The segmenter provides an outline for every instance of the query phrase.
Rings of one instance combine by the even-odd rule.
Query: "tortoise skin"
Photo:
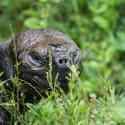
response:
[[[61,32],[50,29],[37,29],[33,30],[29,30],[22,32],[18,33],[7,41],[2,44],[0,44],[0,71],[4,72],[0,79],[6,82],[4,82],[4,86],[7,91],[8,89],[10,93],[14,90],[18,89],[14,87],[12,83],[11,78],[12,78],[17,74],[17,70],[15,65],[19,62],[18,71],[18,77],[24,81],[20,86],[19,93],[19,98],[24,97],[24,103],[28,102],[33,103],[37,102],[41,99],[41,95],[45,95],[46,90],[47,91],[51,91],[51,88],[47,78],[47,71],[48,73],[51,66],[52,70],[52,79],[54,80],[58,73],[58,78],[57,80],[60,88],[66,93],[69,91],[68,81],[67,77],[70,70],[69,68],[72,64],[79,65],[80,61],[80,51],[79,49],[73,40],[71,40],[68,36]],[[0,101],[2,102],[6,100],[7,100],[8,95],[5,94],[4,99],[1,95],[3,94],[2,93],[1,91],[0,97]],[[9,111],[7,114],[7,111],[3,112],[3,107],[1,107],[0,110],[2,112],[9,115]],[[4,117],[6,116],[0,114],[0,119],[8,119]],[[2,125],[6,125],[6,122],[5,124]]]

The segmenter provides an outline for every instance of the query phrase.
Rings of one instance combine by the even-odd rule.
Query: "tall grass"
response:
[[[13,2],[10,0],[1,0],[0,5],[0,32],[0,39],[6,39],[13,32],[8,28],[10,23],[16,32],[28,28],[53,28],[64,32],[71,36],[72,39],[76,41],[80,48],[85,59],[82,61],[82,65],[84,65],[84,69],[79,78],[74,68],[72,67],[74,72],[70,80],[70,92],[66,95],[62,93],[61,95],[54,91],[46,98],[41,100],[39,104],[36,105],[28,104],[29,110],[23,115],[17,112],[17,103],[14,98],[13,91],[11,94],[12,96],[9,102],[0,104],[8,108],[8,110],[14,114],[14,119],[15,125],[19,123],[28,125],[48,125],[52,124],[65,125],[63,124],[72,125],[72,124],[79,125],[125,125],[125,107],[124,109],[125,101],[124,92],[125,82],[124,77],[125,79],[125,60],[124,56],[125,52],[125,16],[124,12],[125,8],[125,0],[50,0],[32,0],[14,0]],[[14,84],[17,86],[23,83],[16,75],[13,79]],[[51,84],[51,72],[48,77]],[[0,90],[4,91],[3,85],[2,87],[0,83]],[[122,93],[124,95],[119,95]]]
[[[70,92],[66,95],[62,93],[61,95],[56,91],[52,91],[52,93],[46,98],[42,99],[39,103],[35,105],[31,104],[26,104],[29,109],[24,115],[20,115],[21,119],[21,124],[24,125],[75,125],[121,125],[125,124],[125,107],[124,109],[125,100],[124,96],[119,96],[115,95],[115,89],[112,85],[111,81],[107,80],[103,80],[101,84],[101,86],[100,93],[97,87],[98,92],[89,92],[84,84],[84,80],[83,82],[78,76],[79,73],[74,66],[72,67],[71,68],[72,72],[71,77],[69,84],[70,88]],[[18,118],[15,122],[15,124],[16,124],[19,119]]]

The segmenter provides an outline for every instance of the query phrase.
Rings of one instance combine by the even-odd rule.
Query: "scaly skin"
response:
[[[40,29],[38,30],[29,30],[24,32],[18,33],[13,37],[6,42],[0,45],[0,70],[4,72],[4,73],[0,79],[5,81],[4,86],[7,90],[11,91],[16,90],[12,83],[11,84],[11,79],[16,73],[16,71],[15,66],[18,61],[20,63],[19,68],[19,75],[18,77],[24,81],[26,81],[20,86],[19,93],[19,98],[21,98],[21,96],[25,97],[24,102],[29,102],[33,103],[39,100],[40,100],[42,94],[44,95],[46,91],[50,91],[51,89],[47,79],[47,75],[46,74],[49,70],[50,56],[52,59],[52,66],[51,64],[52,70],[52,78],[54,79],[58,73],[58,83],[61,89],[66,93],[69,91],[68,82],[67,76],[70,71],[69,68],[72,64],[79,65],[80,61],[80,51],[76,44],[69,37],[64,34],[60,32],[48,29]],[[0,114],[0,119],[6,119],[5,116]],[[0,100],[0,101],[5,100],[7,99],[2,99],[1,95]],[[1,111],[5,114],[2,107]],[[2,124],[5,125],[7,124]]]

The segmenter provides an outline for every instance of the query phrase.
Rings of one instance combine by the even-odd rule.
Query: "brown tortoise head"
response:
[[[69,67],[73,64],[78,65],[80,62],[80,51],[76,44],[67,36],[60,32],[52,30],[46,29],[42,29],[44,30],[30,30],[23,32],[17,34],[7,42],[3,44],[0,44],[0,71],[3,71],[4,73],[1,77],[0,75],[0,80],[3,80],[4,85],[6,89],[11,90],[4,93],[0,93],[0,102],[5,102],[9,99],[12,94],[10,93],[14,93],[15,101],[18,101],[19,107],[18,107],[20,111],[21,112],[25,111],[25,107],[24,103],[27,102],[35,103],[41,99],[41,94],[45,94],[46,90],[51,90],[51,87],[47,78],[47,72],[51,71],[50,70],[50,66],[52,69],[52,81],[50,82],[53,82],[58,73],[57,81],[59,86],[63,89],[65,93],[67,93],[69,89],[67,76],[70,71]],[[11,122],[10,121],[11,116],[7,110],[0,106],[0,123],[3,124],[7,124],[6,120],[7,121]],[[15,66],[18,61],[20,65],[18,66],[19,77],[23,82],[18,86],[14,86],[11,79],[16,73],[16,71]]]
[[[29,30],[25,32],[18,33],[11,41],[9,45],[12,50],[12,48],[17,51],[16,52],[17,60],[21,63],[20,68],[20,78],[30,83],[41,91],[42,90],[43,91],[49,89],[50,89],[49,83],[48,82],[46,73],[49,71],[50,58],[50,54],[52,58],[52,66],[51,64],[52,70],[52,74],[53,80],[58,73],[58,78],[59,86],[66,92],[68,92],[68,80],[67,78],[69,70],[69,66],[73,64],[78,65],[80,61],[80,51],[76,44],[67,36],[61,32],[56,31],[48,29],[43,29],[41,30]]]

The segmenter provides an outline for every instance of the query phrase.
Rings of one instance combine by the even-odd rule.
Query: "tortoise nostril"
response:
[[[67,63],[67,59],[63,58],[65,59],[59,59],[59,64],[66,64]]]

